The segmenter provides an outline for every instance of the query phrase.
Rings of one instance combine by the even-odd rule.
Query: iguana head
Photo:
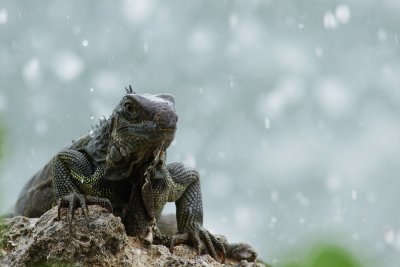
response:
[[[172,95],[162,94],[155,95],[145,94],[139,94],[129,91],[123,98],[115,109],[112,116],[112,122],[111,141],[108,150],[106,159],[108,174],[110,170],[114,170],[112,175],[105,175],[106,179],[112,180],[123,179],[130,175],[135,166],[139,166],[144,161],[149,160],[157,149],[161,147],[165,149],[169,146],[174,137],[178,118],[175,111],[174,104],[174,99]],[[115,172],[121,173],[115,176]]]

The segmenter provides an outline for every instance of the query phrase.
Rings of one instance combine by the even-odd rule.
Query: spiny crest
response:
[[[130,87],[125,87],[126,93],[129,94],[134,94],[137,92],[134,92],[131,85],[128,86]]]
[[[101,116],[99,119],[99,120],[98,124],[97,124],[93,126],[92,125],[92,130],[95,130],[100,127],[104,125],[106,125],[104,124],[108,121],[107,120],[104,116]]]

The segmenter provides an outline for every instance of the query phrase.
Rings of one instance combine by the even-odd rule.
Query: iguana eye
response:
[[[129,101],[127,101],[123,104],[123,108],[124,116],[129,120],[134,121],[138,119],[138,116],[140,107],[137,103]]]
[[[126,102],[124,105],[125,110],[129,112],[130,113],[134,112],[134,105],[130,102]]]

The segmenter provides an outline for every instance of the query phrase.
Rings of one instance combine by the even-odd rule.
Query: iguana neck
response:
[[[105,162],[106,157],[108,148],[111,140],[112,124],[113,114],[109,119],[101,121],[99,125],[94,129],[92,133],[91,132],[92,137],[90,141],[87,145],[85,149],[93,159],[97,163],[101,162]]]

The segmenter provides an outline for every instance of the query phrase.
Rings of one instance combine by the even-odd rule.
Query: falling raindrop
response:
[[[82,46],[85,47],[87,47],[89,44],[88,40],[83,40],[82,42]]]

